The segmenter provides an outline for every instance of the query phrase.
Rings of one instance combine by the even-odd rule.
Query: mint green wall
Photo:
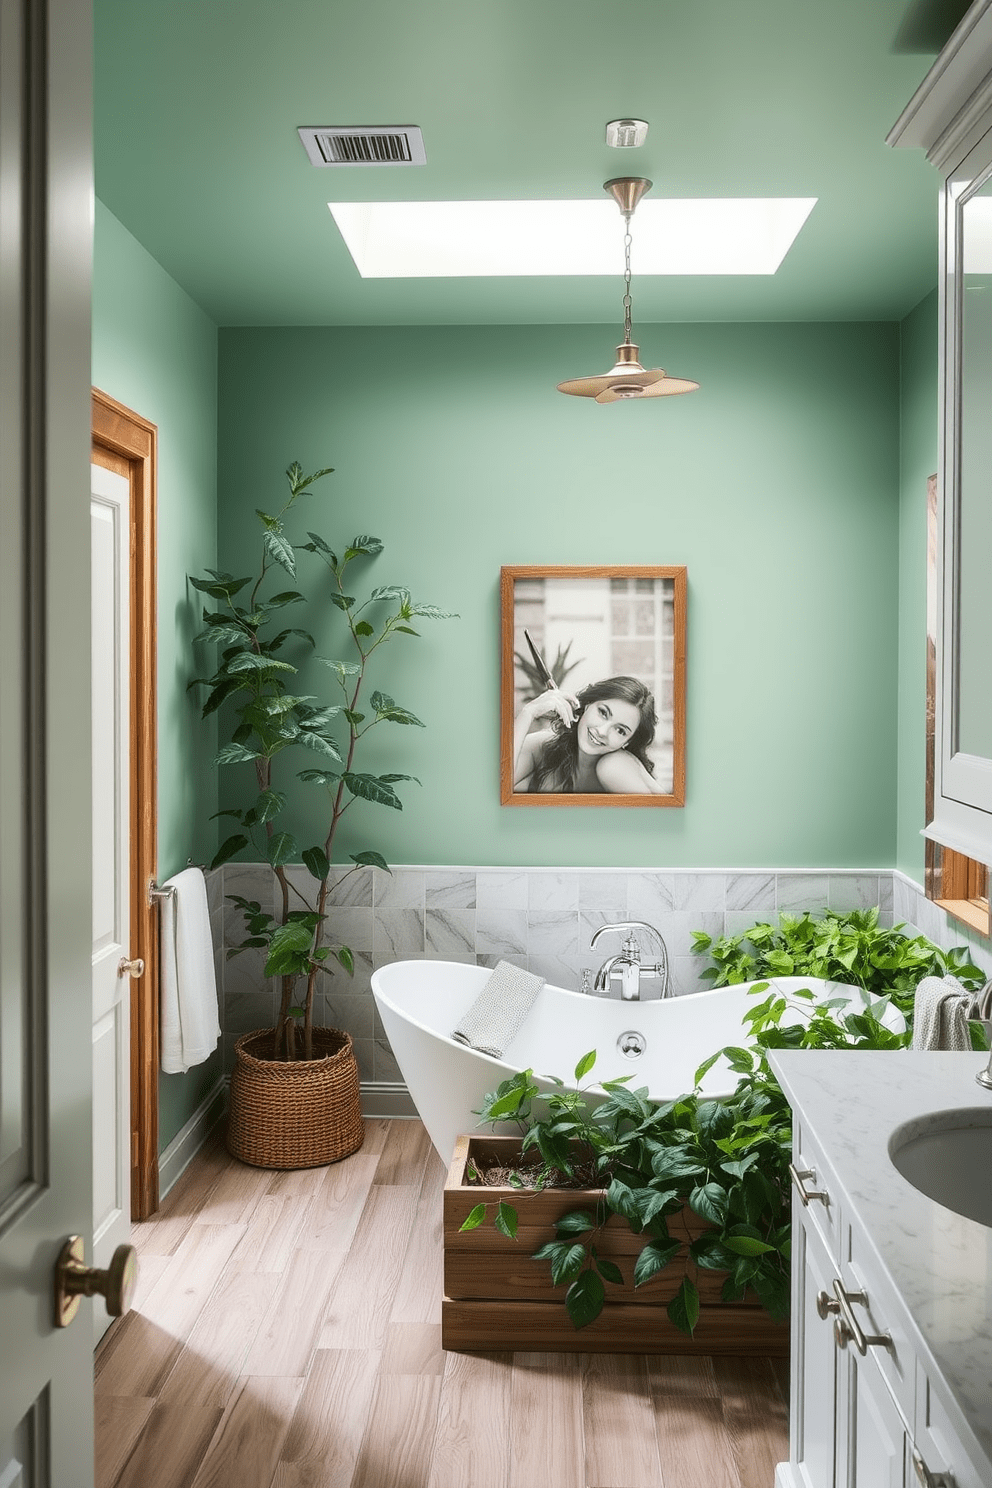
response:
[[[219,556],[221,566],[248,574],[256,562],[255,507],[275,508],[288,462],[336,467],[300,520],[339,542],[365,531],[382,537],[387,551],[366,569],[371,584],[406,582],[417,597],[460,612],[460,621],[423,627],[424,637],[385,654],[379,684],[428,723],[427,732],[395,729],[395,759],[369,762],[419,775],[425,788],[407,788],[403,813],[356,805],[343,850],[375,845],[393,861],[478,864],[888,866],[895,852],[899,459],[899,328],[891,324],[643,325],[644,361],[700,380],[701,392],[669,401],[600,406],[556,393],[555,382],[610,365],[614,338],[607,327],[467,327],[281,330],[221,329],[219,390]],[[605,563],[685,563],[689,575],[687,807],[683,808],[501,808],[498,797],[498,576],[501,563]],[[295,788],[291,824],[309,842],[315,794]],[[323,655],[336,653],[334,613],[308,616]],[[248,791],[247,767],[231,767],[220,793],[229,799],[239,777]],[[328,674],[313,666],[301,681],[311,692]]]
[[[898,736],[898,823],[896,867],[921,884],[924,876],[924,842],[919,832],[924,824],[926,662],[926,479],[937,470],[938,404],[937,291],[932,292],[900,325],[901,421],[900,442]]]
[[[161,879],[184,867],[189,856],[199,863],[213,853],[214,825],[208,819],[216,808],[216,781],[212,761],[214,741],[199,720],[195,701],[185,691],[190,672],[188,655],[197,615],[187,592],[186,574],[214,561],[216,550],[216,444],[217,328],[99,201],[95,226],[92,377],[94,385],[156,424],[159,436],[158,485],[158,865]],[[160,1146],[164,1148],[187,1120],[220,1073],[219,1054],[184,1076],[161,1075]]]

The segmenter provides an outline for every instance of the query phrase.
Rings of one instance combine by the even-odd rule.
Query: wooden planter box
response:
[[[595,1240],[599,1254],[617,1264],[626,1279],[624,1288],[606,1283],[607,1300],[599,1319],[576,1331],[564,1306],[566,1286],[553,1287],[548,1264],[531,1259],[538,1247],[555,1239],[554,1223],[572,1209],[595,1209],[599,1191],[547,1189],[539,1192],[467,1184],[464,1171],[471,1156],[477,1163],[497,1157],[501,1166],[512,1166],[521,1153],[516,1138],[461,1136],[457,1141],[443,1196],[444,1296],[442,1307],[442,1347],[454,1351],[565,1351],[789,1357],[789,1326],[772,1320],[754,1297],[732,1305],[719,1300],[725,1273],[700,1270],[695,1278],[700,1294],[700,1314],[693,1338],[675,1328],[664,1310],[685,1276],[685,1263],[678,1257],[662,1273],[635,1291],[632,1279],[635,1259],[646,1240],[613,1214]],[[502,1199],[516,1208],[519,1221],[516,1242],[499,1233],[489,1220],[477,1229],[459,1234],[461,1224],[478,1202],[494,1203]],[[710,1227],[687,1208],[667,1221],[672,1235],[692,1239]]]

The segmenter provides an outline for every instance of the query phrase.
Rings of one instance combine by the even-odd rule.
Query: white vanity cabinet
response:
[[[775,1488],[992,1488],[992,1232],[929,1201],[897,1173],[888,1156],[888,1137],[910,1114],[977,1104],[971,1093],[982,1056],[897,1053],[774,1053],[771,1063],[792,1107],[794,1117],[790,1457],[776,1469]]]

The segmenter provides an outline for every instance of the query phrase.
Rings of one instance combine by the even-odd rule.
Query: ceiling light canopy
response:
[[[642,146],[646,139],[649,127],[645,120],[626,118],[607,122],[606,128],[606,143],[613,148],[632,148]]]
[[[328,207],[362,278],[472,277],[608,275],[616,272],[616,220],[614,206],[606,200],[534,201],[329,202]],[[661,275],[770,275],[776,272],[815,204],[816,198],[724,198],[720,199],[667,199],[643,202],[638,213],[638,273]]]
[[[624,218],[625,230],[624,238],[625,262],[623,307],[624,311],[624,341],[617,348],[617,360],[610,372],[566,381],[557,385],[558,390],[566,394],[594,398],[600,405],[616,401],[681,394],[697,390],[700,384],[690,380],[670,377],[663,369],[645,369],[638,360],[638,346],[631,341],[631,218],[638,203],[651,186],[651,181],[641,177],[614,178],[604,183],[604,189],[614,197]]]

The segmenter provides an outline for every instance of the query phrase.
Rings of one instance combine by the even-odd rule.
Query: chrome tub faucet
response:
[[[668,952],[664,939],[654,927],[644,922],[630,921],[604,925],[596,930],[591,939],[590,945],[594,947],[601,935],[612,932],[624,935],[621,951],[604,962],[596,973],[594,988],[597,993],[608,990],[611,979],[620,978],[622,1000],[640,1000],[640,979],[646,976],[659,978],[661,982],[660,996],[664,998],[670,995],[670,982]],[[642,964],[640,947],[635,932],[644,930],[655,937],[660,947],[660,958],[656,963]]]

